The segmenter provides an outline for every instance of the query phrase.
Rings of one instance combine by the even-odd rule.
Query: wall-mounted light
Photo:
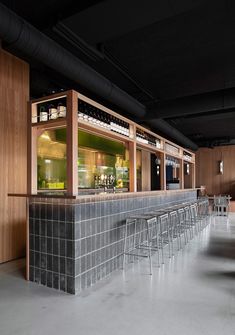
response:
[[[188,162],[186,165],[186,175],[189,175],[190,173],[190,166]]]
[[[224,167],[223,160],[222,160],[220,161],[219,162],[219,173],[222,174],[223,174]]]
[[[160,175],[160,167],[161,166],[157,165],[157,175]]]
[[[155,162],[157,169],[157,174],[159,177],[160,173],[160,167],[161,161],[159,157],[156,157]]]
[[[190,175],[190,164],[188,163],[184,163],[184,175]]]

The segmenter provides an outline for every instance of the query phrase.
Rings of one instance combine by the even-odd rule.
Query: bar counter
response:
[[[179,204],[185,201],[195,200],[197,196],[197,189],[186,189],[184,190],[158,191],[132,193],[106,194],[75,196],[69,197],[30,195],[29,200],[29,279],[34,282],[67,292],[72,294],[76,294],[94,284],[122,267],[124,228],[125,219],[131,214],[142,213],[148,209],[162,209],[174,204]]]

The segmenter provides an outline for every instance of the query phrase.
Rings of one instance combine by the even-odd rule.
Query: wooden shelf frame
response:
[[[78,153],[78,128],[92,133],[128,144],[129,150],[129,159],[130,163],[129,172],[129,177],[130,183],[129,188],[130,192],[137,192],[136,157],[136,149],[148,151],[157,155],[161,160],[161,190],[166,190],[166,173],[165,164],[167,155],[178,159],[180,163],[180,188],[184,189],[184,162],[191,164],[192,178],[192,188],[195,188],[195,154],[189,150],[182,147],[172,142],[144,127],[132,121],[97,102],[73,90],[58,93],[39,99],[33,100],[29,103],[28,112],[28,194],[37,194],[37,138],[42,131],[49,129],[67,128],[67,138],[66,142],[67,146],[67,192],[68,196],[76,196],[78,193],[78,169],[77,165]],[[80,99],[109,114],[129,124],[129,137],[115,132],[109,129],[103,128],[78,118],[78,100]],[[67,102],[66,111],[66,117],[53,120],[32,123],[32,116],[37,115],[37,105],[60,99],[65,97]],[[151,145],[139,142],[136,138],[136,130],[137,128],[152,136],[160,140],[161,148]],[[173,146],[179,153],[171,152],[167,150],[167,146]],[[184,153],[190,155],[191,159],[185,157]]]

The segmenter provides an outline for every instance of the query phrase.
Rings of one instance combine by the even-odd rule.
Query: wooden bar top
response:
[[[137,198],[145,196],[153,196],[153,197],[166,195],[169,194],[174,194],[188,192],[193,192],[198,190],[198,188],[194,188],[192,189],[169,190],[150,191],[136,192],[111,193],[102,193],[91,195],[78,195],[74,196],[66,195],[58,195],[49,194],[51,195],[41,194],[29,194],[9,193],[8,196],[17,197],[23,197],[41,200],[52,199],[66,201],[66,200],[70,200],[75,203],[80,202],[87,202],[98,201],[113,200],[133,198]]]

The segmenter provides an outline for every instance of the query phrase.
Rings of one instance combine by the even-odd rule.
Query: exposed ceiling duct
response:
[[[101,75],[58,44],[11,11],[0,3],[0,37],[14,48],[35,59],[49,67],[61,73],[72,80],[77,82],[94,93],[115,104],[121,108],[138,117],[143,117],[145,113],[145,107],[136,100],[120,89],[110,81]]]
[[[146,113],[146,107],[107,79],[80,60],[57,43],[38,30],[0,3],[0,38],[9,44],[15,49],[53,69],[68,78],[78,83],[95,94],[112,103],[138,118],[144,117]],[[155,124],[157,128],[184,146],[193,150],[197,149],[196,145],[181,133],[162,120],[158,120]],[[152,121],[150,126],[154,126]]]
[[[172,100],[165,102],[160,102],[154,105],[149,111],[148,115],[146,119],[157,118],[162,118],[160,117],[169,118],[176,117],[181,116],[181,117],[189,115],[220,111],[222,110],[225,111],[230,109],[235,108],[235,88],[230,88],[224,90],[216,91],[188,97],[180,98]]]
[[[188,138],[185,136],[175,128],[170,125],[165,121],[162,119],[154,119],[156,120],[151,120],[151,126],[157,129],[161,132],[165,134],[178,142],[184,142],[184,146],[188,148],[190,148],[195,151],[198,149],[198,146]]]

